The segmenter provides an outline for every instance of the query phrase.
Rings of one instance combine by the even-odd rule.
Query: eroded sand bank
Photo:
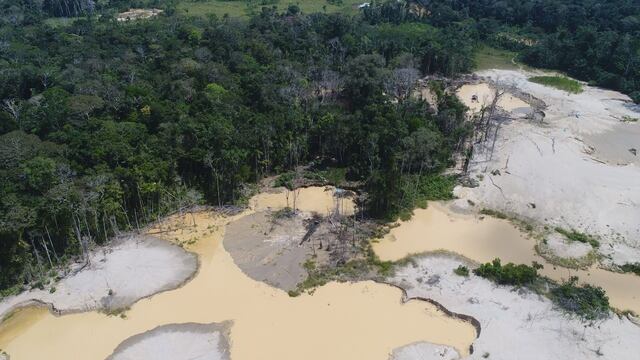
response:
[[[305,294],[292,299],[284,292],[249,278],[237,267],[222,245],[226,223],[243,217],[246,213],[230,218],[224,218],[208,212],[203,212],[181,218],[177,216],[162,223],[163,231],[173,227],[178,230],[163,233],[166,238],[181,241],[198,240],[188,248],[199,255],[201,267],[197,276],[180,289],[163,293],[136,303],[126,314],[126,319],[93,312],[56,317],[40,309],[26,309],[16,316],[15,320],[0,325],[0,347],[9,353],[13,359],[68,359],[71,353],[75,358],[90,359],[105,358],[125,339],[165,324],[192,322],[207,323],[233,321],[231,332],[231,355],[233,359],[386,359],[393,349],[414,342],[424,341],[451,346],[464,355],[477,334],[471,324],[449,317],[430,304],[415,299],[402,304],[402,293],[399,289],[370,281],[354,283],[331,283],[316,290],[313,295]]]
[[[640,314],[640,277],[630,274],[616,273],[594,267],[587,271],[566,269],[549,263],[535,252],[535,240],[530,238],[508,221],[487,216],[456,213],[443,203],[431,202],[428,208],[415,210],[413,218],[392,229],[380,242],[373,244],[374,251],[383,260],[397,260],[412,254],[442,250],[454,252],[478,262],[488,262],[498,257],[505,263],[530,264],[535,261],[544,265],[541,273],[557,281],[566,280],[571,276],[578,276],[580,281],[603,287],[610,299],[612,306],[622,310],[632,310]]]

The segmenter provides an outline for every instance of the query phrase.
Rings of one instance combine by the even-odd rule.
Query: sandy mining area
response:
[[[110,316],[96,311],[56,316],[41,308],[26,308],[16,313],[0,325],[0,348],[16,359],[67,359],[71,356],[81,359],[105,359],[125,340],[165,325],[190,323],[207,324],[232,321],[229,338],[229,349],[232,359],[386,359],[394,349],[411,343],[426,342],[449,346],[465,356],[476,336],[476,329],[471,323],[450,316],[428,302],[406,298],[400,289],[371,281],[348,283],[330,283],[317,289],[312,293],[290,298],[286,292],[250,278],[237,265],[223,244],[227,224],[254,213],[248,210],[238,215],[222,216],[208,211],[171,217],[152,230],[165,239],[182,243],[199,257],[200,267],[196,276],[182,287],[140,300],[121,316]],[[176,340],[173,346],[190,346]],[[333,195],[320,189],[319,194]]]
[[[555,309],[550,300],[525,289],[519,289],[509,286],[500,286],[472,274],[468,277],[456,275],[452,271],[461,264],[473,266],[466,261],[454,255],[432,254],[418,257],[413,265],[409,264],[397,271],[392,281],[407,290],[408,296],[430,298],[447,305],[449,310],[470,315],[480,322],[482,329],[479,337],[474,343],[474,355],[458,357],[452,349],[421,343],[396,350],[393,360],[454,359],[464,358],[473,359],[528,360],[551,359],[563,360],[578,359],[636,359],[640,349],[640,328],[625,317],[611,316],[604,320],[586,323],[578,319],[572,318]]]
[[[530,95],[546,104],[544,121],[517,116],[509,116],[502,121],[494,146],[492,140],[476,144],[469,168],[469,176],[479,181],[479,186],[474,188],[458,187],[456,191],[461,208],[469,201],[483,207],[498,210],[526,221],[554,228],[572,229],[597,237],[601,244],[597,251],[602,256],[601,263],[610,267],[640,261],[640,170],[635,156],[629,152],[629,148],[640,148],[638,133],[640,124],[628,119],[640,118],[640,114],[626,95],[585,85],[582,94],[572,94],[528,81],[528,76],[539,75],[527,71],[490,70],[477,73],[486,83],[464,86],[457,91],[462,101],[474,110],[479,105],[471,100],[470,94],[484,94],[488,84],[504,87],[524,100]],[[513,114],[513,107],[507,106],[504,110]]]
[[[56,283],[48,285],[44,290],[34,289],[3,299],[0,303],[0,317],[4,317],[15,308],[31,304],[48,305],[57,313],[63,313],[99,310],[110,312],[128,307],[140,299],[168,290],[175,289],[190,279],[195,274],[198,265],[196,256],[175,245],[152,236],[141,236],[133,235],[116,239],[113,244],[91,251],[89,264],[81,268],[72,269],[71,274]]]
[[[431,202],[427,209],[416,209],[411,220],[399,223],[381,240],[373,244],[373,249],[382,260],[396,261],[409,255],[442,250],[459,254],[476,262],[482,263],[489,262],[498,257],[503,263],[530,264],[535,261],[545,266],[539,273],[557,281],[567,280],[572,276],[578,276],[581,282],[599,286],[607,292],[612,306],[621,310],[632,310],[640,315],[640,277],[632,274],[617,273],[605,270],[593,265],[583,270],[556,266],[537,254],[535,247],[538,241],[521,230],[508,220],[474,214],[473,212],[463,213],[452,208],[453,203]]]

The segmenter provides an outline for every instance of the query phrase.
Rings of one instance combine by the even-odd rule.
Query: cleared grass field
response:
[[[180,13],[187,15],[200,16],[205,16],[214,14],[220,17],[227,15],[231,17],[246,17],[259,12],[262,7],[271,7],[275,6],[279,11],[283,11],[287,9],[289,5],[296,5],[305,13],[321,12],[332,13],[339,12],[349,14],[355,14],[358,10],[358,6],[365,0],[343,0],[341,4],[336,3],[331,4],[325,0],[299,0],[295,1],[287,0],[282,0],[276,1],[273,5],[267,2],[246,0],[225,1],[215,0],[210,0],[206,1],[183,1],[178,4],[177,9]]]
[[[529,81],[540,84],[548,86],[576,94],[583,91],[582,85],[578,81],[562,76],[536,76],[528,79]]]
[[[516,52],[498,49],[488,46],[481,46],[475,53],[474,59],[475,63],[474,70],[500,69],[509,70],[515,70],[520,68],[519,64],[515,62]]]

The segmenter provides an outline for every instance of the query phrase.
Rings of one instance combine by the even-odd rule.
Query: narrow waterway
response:
[[[232,218],[225,218],[206,212],[169,219],[161,224],[164,230],[172,228],[178,229],[163,233],[167,239],[182,241],[198,239],[189,249],[199,255],[201,266],[196,277],[180,289],[163,293],[136,303],[126,314],[125,319],[96,312],[73,314],[57,317],[42,309],[30,308],[19,311],[0,326],[0,349],[10,354],[12,360],[33,359],[104,359],[126,338],[165,324],[190,322],[205,323],[232,320],[231,337],[231,356],[234,360],[251,359],[387,359],[392,349],[414,342],[423,341],[452,346],[465,355],[476,336],[475,330],[471,324],[450,317],[426,302],[415,300],[402,303],[402,292],[397,288],[368,281],[353,283],[331,283],[316,290],[313,294],[292,298],[282,291],[251,279],[240,270],[222,244],[225,224],[249,213],[248,211]]]
[[[446,203],[430,202],[428,209],[416,209],[412,219],[401,223],[379,242],[373,245],[374,251],[383,260],[397,260],[412,254],[441,250],[454,252],[480,263],[488,262],[499,257],[503,263],[510,262],[529,265],[534,261],[544,265],[541,274],[558,281],[565,280],[572,276],[578,276],[580,281],[602,287],[607,292],[612,306],[622,310],[631,310],[640,314],[640,277],[630,274],[620,274],[593,267],[588,270],[574,270],[552,265],[534,251],[535,241],[529,237],[508,221],[486,216],[469,215],[456,213],[450,210]]]

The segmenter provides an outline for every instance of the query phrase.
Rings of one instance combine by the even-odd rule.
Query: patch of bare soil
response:
[[[263,282],[286,291],[293,290],[297,284],[304,280],[306,272],[302,264],[312,255],[313,250],[309,244],[302,241],[306,233],[304,221],[310,221],[297,214],[281,214],[268,211],[263,211],[246,216],[228,225],[223,244],[226,250],[230,253],[238,267],[252,279]]]

